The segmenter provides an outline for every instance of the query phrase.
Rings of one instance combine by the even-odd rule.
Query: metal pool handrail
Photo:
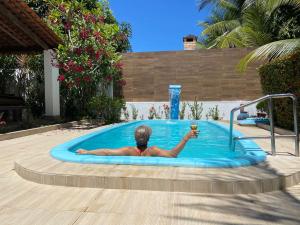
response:
[[[251,139],[266,139],[270,138],[271,139],[271,143],[272,155],[276,155],[275,138],[276,137],[282,137],[291,138],[289,137],[295,138],[295,154],[298,158],[299,156],[299,135],[297,119],[297,97],[292,94],[289,93],[285,94],[277,94],[267,95],[258,99],[252,101],[241,106],[233,108],[231,111],[230,116],[230,135],[229,137],[230,149],[235,149],[235,144],[236,140]],[[234,113],[244,107],[246,107],[266,100],[268,100],[269,115],[270,123],[270,136],[263,136],[241,137],[233,137],[233,127]],[[274,131],[273,110],[273,104],[272,99],[276,99],[274,98],[291,98],[293,101],[293,106],[294,128],[294,135],[285,135],[275,136]]]

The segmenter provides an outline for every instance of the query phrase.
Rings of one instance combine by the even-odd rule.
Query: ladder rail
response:
[[[294,128],[294,135],[284,135],[281,137],[294,137],[295,139],[295,154],[298,158],[299,156],[299,138],[298,121],[297,114],[298,116],[297,107],[297,98],[294,94],[288,93],[284,94],[275,94],[267,95],[247,103],[241,106],[233,108],[230,113],[230,130],[229,141],[230,149],[235,149],[235,144],[236,140],[249,139],[255,139],[269,138],[271,139],[271,143],[272,155],[276,155],[275,137],[276,138],[280,137],[276,135],[275,135],[274,131],[273,112],[273,104],[272,99],[283,98],[291,98],[293,101],[293,106]],[[270,123],[270,136],[266,137],[233,137],[233,129],[234,113],[242,108],[243,108],[260,102],[268,100],[269,115]]]

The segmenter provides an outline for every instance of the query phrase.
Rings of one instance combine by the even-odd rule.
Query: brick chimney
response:
[[[184,50],[196,50],[197,46],[197,37],[194,35],[187,35],[189,36],[185,36],[183,39],[184,45]]]

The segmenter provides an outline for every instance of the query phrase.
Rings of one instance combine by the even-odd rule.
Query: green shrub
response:
[[[300,95],[300,53],[295,54],[295,55],[278,60],[274,60],[271,62],[264,65],[259,68],[259,72],[263,91],[264,94],[269,94],[290,93],[295,94],[298,98]],[[293,124],[293,115],[292,104],[293,104],[291,99],[274,99],[274,121],[277,126],[288,129],[292,130],[294,125]],[[300,109],[298,100],[298,112]],[[298,123],[300,114],[298,113]]]
[[[182,102],[182,103],[179,114],[180,120],[183,120],[185,117],[185,112],[187,104],[186,102]]]
[[[131,105],[131,109],[132,117],[133,120],[137,120],[138,114],[139,113],[138,109],[135,109],[137,108],[133,105]]]
[[[216,107],[209,108],[207,115],[206,113],[206,118],[208,119],[210,118],[214,120],[220,120],[220,112],[218,108],[218,105],[214,106]]]
[[[122,109],[125,107],[125,103],[123,99],[114,98],[114,99],[104,95],[100,95],[102,96],[97,96],[92,98],[88,105],[89,113],[89,115],[93,118],[97,118],[101,119],[107,124],[118,122],[120,121],[121,113]]]
[[[194,102],[191,104],[188,103],[189,108],[190,106],[191,115],[193,120],[200,120],[202,116],[203,108],[203,103],[199,103],[197,100],[197,97],[195,97]]]

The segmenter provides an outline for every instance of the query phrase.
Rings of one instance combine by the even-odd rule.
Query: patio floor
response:
[[[69,187],[45,185],[26,181],[14,172],[14,161],[25,161],[37,157],[44,157],[53,146],[92,131],[81,129],[63,129],[0,142],[0,224],[8,225],[35,224],[57,224],[61,225],[68,224],[142,225],[172,224],[176,225],[205,224],[300,224],[299,214],[300,208],[300,184],[283,191],[278,191],[256,194],[245,194],[229,195],[201,193],[135,190]],[[293,152],[293,140],[282,140],[277,141],[279,156],[273,157],[269,156],[267,160],[286,159],[285,168],[289,167],[295,169],[295,163],[299,166],[298,158],[290,156],[289,152]],[[239,127],[239,130],[249,135],[266,133],[266,131],[257,128]],[[265,149],[270,150],[269,141],[261,140],[256,142]],[[286,163],[291,159],[293,164]]]

